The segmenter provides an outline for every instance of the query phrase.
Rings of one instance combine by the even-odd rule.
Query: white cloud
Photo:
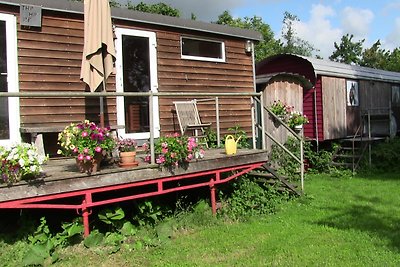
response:
[[[302,21],[295,23],[295,29],[297,33],[300,38],[306,40],[316,48],[320,50],[320,51],[316,53],[326,59],[331,55],[334,49],[333,43],[339,41],[343,34],[343,30],[333,27],[331,23],[330,18],[335,18],[336,14],[334,10],[330,6],[326,6],[321,4],[313,5],[310,11],[310,19],[304,22]]]
[[[389,35],[383,40],[382,45],[383,48],[386,49],[392,50],[400,46],[400,17],[399,17],[397,18],[396,18],[393,29]]]
[[[345,7],[341,13],[341,25],[345,34],[349,33],[354,35],[355,40],[362,39],[367,39],[366,36],[368,36],[370,29],[370,25],[374,18],[374,13],[367,9],[359,9],[351,7]]]

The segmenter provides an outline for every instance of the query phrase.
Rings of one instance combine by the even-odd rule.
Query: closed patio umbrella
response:
[[[115,59],[115,50],[110,8],[108,0],[84,0],[84,45],[81,72],[81,78],[89,87],[91,92],[95,92],[102,84],[102,90],[106,91],[106,80],[112,72],[113,68],[113,62]],[[103,97],[100,97],[100,123],[101,127],[104,127],[104,116]]]

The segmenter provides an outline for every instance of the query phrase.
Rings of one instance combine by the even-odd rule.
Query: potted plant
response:
[[[136,159],[136,155],[137,143],[135,139],[131,138],[121,138],[123,139],[119,139],[117,143],[117,147],[119,151],[120,166],[122,167],[126,167],[137,166],[138,164],[135,159]]]
[[[278,101],[274,101],[272,105],[271,104],[270,109],[277,117],[282,118],[284,118],[288,113],[288,109],[290,109],[290,107],[289,107],[283,103],[279,100]]]
[[[9,147],[0,146],[0,160],[1,164],[0,166],[1,178],[0,183],[5,183],[10,184],[18,182],[23,179],[29,179],[34,178],[40,174],[42,170],[41,165],[47,161],[48,157],[39,155],[37,149],[34,145],[26,143],[22,143],[20,144],[16,144]]]
[[[288,126],[297,131],[300,131],[303,127],[303,125],[309,122],[307,117],[300,112],[298,111],[292,111],[289,116],[288,121]]]
[[[279,120],[278,120],[273,116],[272,115],[272,119],[276,127],[280,127],[278,126],[282,123],[280,122],[286,123],[288,114],[291,110],[293,107],[288,106],[280,101],[281,100],[276,100],[278,101],[274,101],[272,105],[270,107],[271,112],[279,118]]]
[[[98,127],[95,123],[85,120],[84,122],[76,124],[72,123],[61,132],[58,137],[58,143],[60,148],[56,153],[68,156],[75,156],[78,168],[82,172],[90,173],[98,171],[100,163],[104,156],[114,148],[116,144],[115,140],[111,135],[109,127],[105,128]]]
[[[180,167],[184,167],[188,165],[191,160],[196,159],[200,159],[204,157],[205,153],[204,149],[198,146],[196,139],[192,137],[182,136],[176,133],[159,138],[155,143],[155,162],[161,166],[164,166],[170,168]],[[151,158],[148,154],[145,158],[145,161],[150,162]],[[149,150],[149,146],[146,142],[143,147],[148,151]]]

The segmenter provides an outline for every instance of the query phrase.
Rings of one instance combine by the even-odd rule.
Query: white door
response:
[[[157,77],[156,34],[153,32],[142,31],[122,28],[116,28],[116,35],[117,38],[116,43],[117,56],[116,63],[116,92],[158,92]],[[153,103],[152,112],[150,112],[149,101],[149,96],[138,97],[117,97],[117,119],[118,125],[124,125],[126,128],[118,130],[119,136],[145,140],[150,138],[150,114],[153,113],[154,137],[159,137],[159,119],[158,98],[153,96]]]
[[[0,14],[0,92],[19,92],[18,83],[17,47],[16,26],[16,20],[15,16],[7,14]],[[19,127],[20,123],[19,116],[19,100],[15,97],[0,97],[0,145],[8,145],[15,142],[20,142],[20,138]]]

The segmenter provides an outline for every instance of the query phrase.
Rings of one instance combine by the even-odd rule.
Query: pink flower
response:
[[[171,153],[170,156],[171,158],[175,158],[176,157],[176,153]]]
[[[88,136],[88,132],[84,131],[83,131],[81,135],[83,136],[81,137],[87,137]]]
[[[156,163],[159,164],[163,164],[165,161],[165,157],[161,155],[156,159]]]
[[[173,137],[179,137],[181,135],[179,133],[175,132],[173,135]]]
[[[98,146],[95,148],[96,153],[97,151],[99,154],[102,150],[102,148]]]
[[[73,150],[74,153],[77,153],[78,152],[78,148],[76,146]]]
[[[148,143],[144,143],[142,146],[144,150],[148,150],[149,148],[149,144]]]
[[[88,155],[84,158],[89,161],[93,158],[89,155]]]
[[[162,148],[162,153],[165,154],[169,151],[168,150],[167,148]]]
[[[163,148],[167,148],[168,147],[168,143],[164,142],[161,144],[162,149]]]
[[[88,148],[84,148],[83,152],[86,154],[90,151],[89,150]]]
[[[193,154],[189,153],[187,157],[187,158],[189,161],[193,159]]]
[[[145,162],[150,162],[151,160],[151,156],[150,155],[146,155],[144,159]]]
[[[84,159],[84,155],[83,154],[79,154],[77,158],[78,158],[78,160],[82,161]]]

